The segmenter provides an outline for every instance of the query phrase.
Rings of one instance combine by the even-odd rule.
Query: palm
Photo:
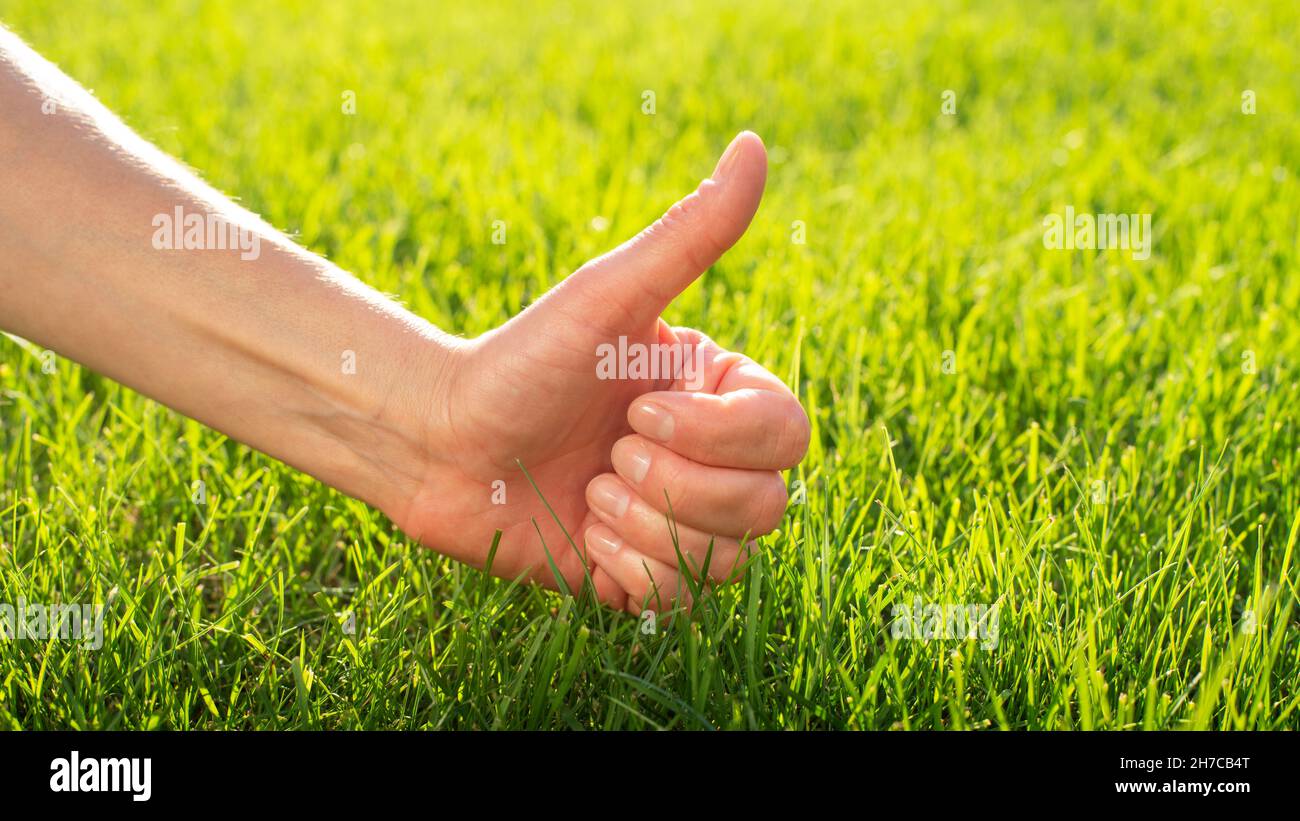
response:
[[[596,379],[595,351],[601,337],[593,326],[547,317],[548,334],[533,336],[534,315],[530,312],[476,342],[466,358],[450,409],[446,440],[435,443],[431,456],[437,461],[425,484],[430,499],[439,499],[438,506],[412,505],[415,519],[402,528],[455,557],[481,566],[497,529],[504,533],[493,565],[495,574],[510,578],[522,574],[549,586],[556,586],[547,553],[571,587],[581,584],[584,564],[568,541],[580,542],[583,529],[595,521],[585,499],[585,487],[596,475],[610,470],[610,451],[615,441],[630,432],[626,417],[628,405],[640,394],[667,386],[653,381]],[[624,331],[630,342],[653,342],[657,328]],[[545,305],[537,305],[538,313],[547,313]]]

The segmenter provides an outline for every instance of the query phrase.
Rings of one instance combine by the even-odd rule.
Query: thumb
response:
[[[767,165],[765,148],[759,136],[746,130],[734,138],[718,162],[710,178],[703,181],[696,190],[670,208],[661,218],[623,245],[583,266],[561,285],[591,311],[606,312],[613,306],[619,307],[624,318],[651,319],[657,317],[670,302],[709,267],[745,233],[758,207],[766,180]]]

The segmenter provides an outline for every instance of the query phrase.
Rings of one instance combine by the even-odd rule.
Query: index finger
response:
[[[719,351],[706,337],[699,344],[714,348],[706,355],[708,375],[705,391],[671,390],[650,392],[639,397],[629,406],[628,421],[633,430],[687,458],[705,465],[763,470],[783,470],[798,464],[807,450],[810,434],[809,419],[793,393],[774,375],[743,355]],[[687,336],[678,329],[678,339]]]

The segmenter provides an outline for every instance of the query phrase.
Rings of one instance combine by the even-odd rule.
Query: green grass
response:
[[[45,374],[40,349],[0,337],[0,602],[108,601],[105,647],[93,653],[67,643],[0,642],[0,726],[16,728],[703,728],[1300,728],[1298,360],[1300,317],[1300,5],[1283,0],[1223,12],[1215,2],[903,4],[657,1],[635,12],[584,0],[541,15],[529,4],[366,3],[364,16],[336,0],[259,4],[0,0],[0,18],[144,134],[301,241],[453,332],[474,335],[497,325],[582,262],[639,229],[709,172],[717,153],[741,127],[760,132],[772,152],[768,194],[748,236],[668,314],[752,355],[795,386],[814,424],[811,452],[789,480],[805,490],[742,583],[708,596],[697,616],[642,635],[638,620],[484,576],[413,545],[377,513],[63,359]],[[1070,205],[1079,211],[1153,213],[1153,255],[1045,250],[1042,217]],[[891,607],[923,602],[999,604],[998,643],[892,640]],[[511,227],[504,247],[488,241],[494,219]],[[957,116],[939,112],[943,90],[956,91]],[[1241,113],[1242,90],[1257,94],[1257,114]],[[196,480],[207,485],[206,507],[190,501]],[[346,90],[356,92],[357,114],[340,112]],[[655,91],[656,114],[642,113],[643,91]]]

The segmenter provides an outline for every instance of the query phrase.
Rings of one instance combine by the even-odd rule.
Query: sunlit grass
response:
[[[656,3],[634,12],[585,0],[542,13],[535,4],[347,4],[333,0],[269,4],[0,0],[0,17],[148,137],[308,245],[450,330],[472,336],[500,323],[579,264],[635,232],[710,171],[718,150],[742,127],[762,134],[773,159],[767,196],[749,235],[668,314],[761,361],[796,387],[815,425],[810,455],[790,479],[800,501],[743,582],[706,599],[699,615],[643,634],[638,620],[485,577],[412,545],[377,513],[63,359],[47,374],[40,349],[0,337],[0,600],[109,602],[105,648],[0,641],[0,726],[35,728],[461,727],[1298,728],[1297,543],[1300,521],[1297,357],[1300,353],[1300,107],[1300,6],[1280,0],[1249,10],[1203,2],[1069,4],[959,3]],[[1153,255],[1045,250],[1041,219],[1069,205],[1079,211],[1153,214]],[[998,643],[892,640],[891,612],[919,598],[925,603],[999,605]],[[504,246],[488,240],[495,220],[509,226]],[[940,113],[943,91],[955,91],[956,116]],[[1245,89],[1257,95],[1257,114],[1241,113]],[[342,113],[344,92],[356,92],[357,114]]]

